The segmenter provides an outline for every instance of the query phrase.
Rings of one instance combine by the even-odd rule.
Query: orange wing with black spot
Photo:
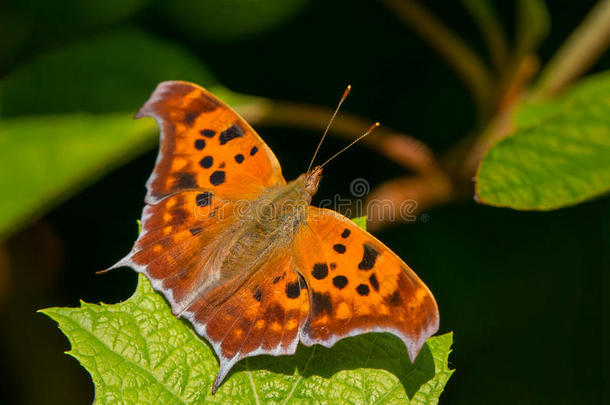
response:
[[[213,390],[217,388],[233,365],[242,358],[260,353],[291,354],[295,351],[299,334],[308,312],[308,296],[300,291],[305,284],[294,269],[293,259],[289,249],[274,254],[268,263],[249,274],[241,266],[235,266],[229,271],[221,266],[232,253],[229,249],[247,229],[242,212],[247,203],[274,187],[285,184],[277,159],[253,129],[236,113],[203,88],[190,83],[173,81],[161,83],[135,117],[151,116],[155,118],[161,130],[159,154],[153,173],[147,183],[146,205],[142,215],[142,230],[130,253],[111,268],[128,266],[147,276],[154,288],[166,297],[175,315],[189,319],[198,333],[206,338],[214,347],[220,361],[220,369]]]
[[[200,86],[184,82],[165,82],[160,84],[136,116],[154,116],[162,130],[158,161],[147,184],[146,206],[142,216],[142,230],[131,252],[113,267],[129,266],[146,275],[155,289],[166,297],[175,315],[187,318],[198,333],[210,342],[220,360],[220,369],[213,387],[214,392],[234,364],[242,358],[259,354],[293,354],[299,340],[308,345],[319,343],[329,347],[341,338],[371,331],[387,331],[399,335],[407,346],[410,357],[414,359],[427,338],[438,329],[438,311],[432,294],[410,268],[385,246],[346,218],[332,211],[309,207],[307,219],[301,224],[301,210],[294,226],[263,237],[271,224],[258,224],[254,214],[244,215],[251,201],[264,202],[260,196],[286,184],[275,156],[250,126],[231,109]]]
[[[208,340],[213,347],[219,359],[219,371],[212,389],[214,393],[235,363],[243,358],[262,354],[279,355],[294,354],[299,340],[299,332],[303,329],[309,309],[308,297],[304,280],[296,273],[291,250],[281,251],[235,289],[238,283],[230,282],[220,286],[218,290],[200,300],[183,315],[192,322],[197,332]],[[223,296],[227,289],[235,291],[220,303],[214,298],[219,294]]]
[[[176,81],[161,82],[150,98],[136,115],[136,119],[145,116],[155,117],[161,130],[161,137],[159,153],[154,171],[147,183],[148,192],[146,198],[146,203],[155,203],[166,196],[188,190],[206,190],[224,199],[233,200],[252,199],[268,188],[285,184],[278,161],[272,152],[245,120],[229,107],[203,88],[191,83]]]
[[[310,301],[310,314],[300,333],[300,339],[305,345],[320,344],[329,347],[342,338],[368,332],[390,332],[401,338],[406,346],[410,357],[413,362],[426,340],[439,329],[439,317],[437,305],[431,292],[412,270],[395,254],[378,240],[348,219],[334,211],[310,207],[307,222],[295,239],[294,248],[296,265],[308,285]]]

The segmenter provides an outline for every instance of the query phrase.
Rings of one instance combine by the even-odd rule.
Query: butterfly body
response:
[[[217,282],[212,285],[211,289],[220,288],[229,281],[234,281],[233,289],[224,292],[215,301],[224,300],[247,279],[272,259],[277,252],[284,252],[292,246],[296,234],[305,223],[308,208],[312,196],[306,187],[305,180],[308,176],[304,175],[285,185],[275,187],[253,201],[246,200],[238,202],[239,206],[239,212],[235,218],[235,223],[223,234],[217,237],[222,246],[223,254],[222,259],[211,263],[215,268],[210,269],[210,273],[217,274]],[[189,301],[182,305],[175,314],[180,315],[194,303]],[[223,216],[225,212],[219,211],[216,215]]]
[[[381,331],[394,333],[404,341],[410,358],[414,360],[426,339],[438,330],[438,310],[432,294],[412,270],[394,253],[371,235],[334,211],[312,207],[310,203],[321,179],[321,168],[317,167],[286,184],[275,156],[249,125],[227,106],[201,87],[185,82],[162,82],[136,116],[153,116],[161,128],[161,144],[156,166],[147,184],[148,192],[142,218],[142,231],[131,252],[113,267],[129,266],[146,275],[155,289],[166,297],[174,314],[190,321],[197,333],[207,339],[219,357],[220,369],[213,386],[214,392],[236,362],[243,358],[260,354],[293,354],[299,341],[307,345],[320,344],[330,347],[339,339],[367,332]]]

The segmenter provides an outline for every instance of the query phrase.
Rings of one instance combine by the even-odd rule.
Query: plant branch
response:
[[[408,213],[414,215],[438,205],[452,201],[462,196],[471,196],[455,189],[449,176],[443,169],[428,146],[412,137],[382,126],[378,128],[373,136],[363,138],[362,143],[375,150],[389,159],[413,171],[412,175],[386,182],[374,190],[369,197],[391,203],[400,208],[404,202],[411,203],[415,200],[416,208]],[[235,106],[238,112],[251,123],[256,125],[285,126],[302,128],[319,132],[323,131],[334,110],[311,105],[265,99],[256,97],[247,97]],[[348,113],[342,113],[337,116],[329,133],[352,141],[371,125],[371,121]],[[369,224],[370,230],[378,230],[392,224],[385,218],[371,211]]]
[[[411,221],[409,217],[418,215],[436,206],[448,203],[462,198],[465,199],[472,198],[472,194],[461,193],[453,185],[449,178],[442,171],[412,176],[407,176],[397,179],[389,180],[374,189],[367,198],[367,206],[368,226],[369,230],[374,232],[398,223]],[[393,209],[394,216],[388,215],[387,208]]]
[[[423,7],[413,0],[382,0],[389,9],[395,12],[398,17],[415,31],[450,64],[470,90],[480,110],[484,112],[488,111],[492,88],[492,82],[490,74],[486,66],[476,54],[459,36]]]
[[[470,14],[476,23],[486,43],[487,48],[495,69],[499,72],[503,71],[505,64],[508,59],[509,51],[508,42],[504,32],[495,12],[488,2],[476,0],[461,0],[464,6]]]
[[[257,125],[282,126],[296,127],[320,132],[324,130],[333,110],[312,105],[263,99],[258,98],[253,102],[237,106],[237,110],[250,122]],[[430,148],[422,142],[412,137],[386,127],[382,126],[375,130],[375,134],[362,139],[362,143],[382,154],[389,159],[416,172],[424,172],[437,171],[439,166]],[[342,113],[337,116],[329,133],[350,140],[354,139],[363,133],[374,122],[348,113]]]
[[[594,63],[610,45],[610,0],[600,0],[579,25],[552,58],[542,73],[539,84],[535,91],[535,96],[551,97],[565,89],[569,84],[591,67]]]

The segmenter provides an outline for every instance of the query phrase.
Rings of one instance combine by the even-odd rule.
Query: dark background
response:
[[[456,369],[440,401],[446,404],[527,404],[550,403],[579,404],[601,403],[608,357],[602,318],[607,309],[610,233],[609,197],[570,208],[542,213],[493,208],[471,202],[447,205],[426,211],[429,221],[397,226],[376,235],[413,267],[434,293],[440,308],[442,333],[453,331],[455,340],[449,366]],[[332,107],[348,82],[354,87],[344,110],[384,123],[419,138],[440,153],[468,134],[475,121],[474,103],[456,76],[433,51],[379,2],[308,1],[295,15],[279,25],[238,39],[199,37],[184,31],[177,20],[166,21],[163,7],[153,2],[119,22],[86,25],[75,14],[64,13],[62,7],[44,7],[43,2],[5,3],[4,20],[28,21],[22,32],[10,26],[1,40],[5,59],[0,71],[4,76],[43,51],[129,25],[183,45],[205,63],[224,86],[241,93]],[[34,311],[51,306],[77,306],[80,299],[90,302],[116,302],[128,298],[135,287],[136,274],[126,268],[102,276],[93,273],[107,267],[127,253],[135,239],[145,191],[144,184],[153,166],[157,151],[150,151],[90,186],[6,242],[4,249],[11,275],[0,303],[0,398],[4,403],[51,404],[79,404],[92,402],[94,384],[75,360],[63,354],[70,346],[53,321]],[[348,185],[353,178],[365,178],[374,186],[404,173],[404,169],[363,146],[356,146],[327,168],[316,202],[338,193],[349,198]],[[319,134],[301,130],[258,127],[258,131],[278,157],[287,180],[305,171]],[[539,53],[543,62],[549,58],[595,2],[548,1],[553,26]],[[474,24],[459,2],[426,2],[433,11],[484,55],[484,45]],[[513,2],[498,4],[503,22],[510,34],[514,21]],[[341,147],[346,141],[331,137],[324,147],[326,157]],[[593,69],[609,69],[610,61],[607,54]]]

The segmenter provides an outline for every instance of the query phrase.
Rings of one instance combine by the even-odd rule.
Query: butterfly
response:
[[[289,183],[283,178],[279,163],[270,149],[244,119],[204,88],[188,82],[168,81],[160,83],[135,117],[154,117],[161,130],[160,148],[153,172],[148,181],[140,233],[130,253],[111,268],[128,266],[145,275],[169,303],[173,314],[189,321],[196,332],[211,344],[219,360],[219,371],[211,392],[216,391],[235,363],[244,358],[261,354],[278,355],[294,354],[299,341],[308,346],[319,344],[329,347],[340,339],[368,332],[391,332],[405,343],[410,360],[414,361],[426,340],[438,330],[439,316],[436,302],[428,288],[398,256],[373,236],[339,213],[309,205],[321,179],[322,167],[316,166]]]

